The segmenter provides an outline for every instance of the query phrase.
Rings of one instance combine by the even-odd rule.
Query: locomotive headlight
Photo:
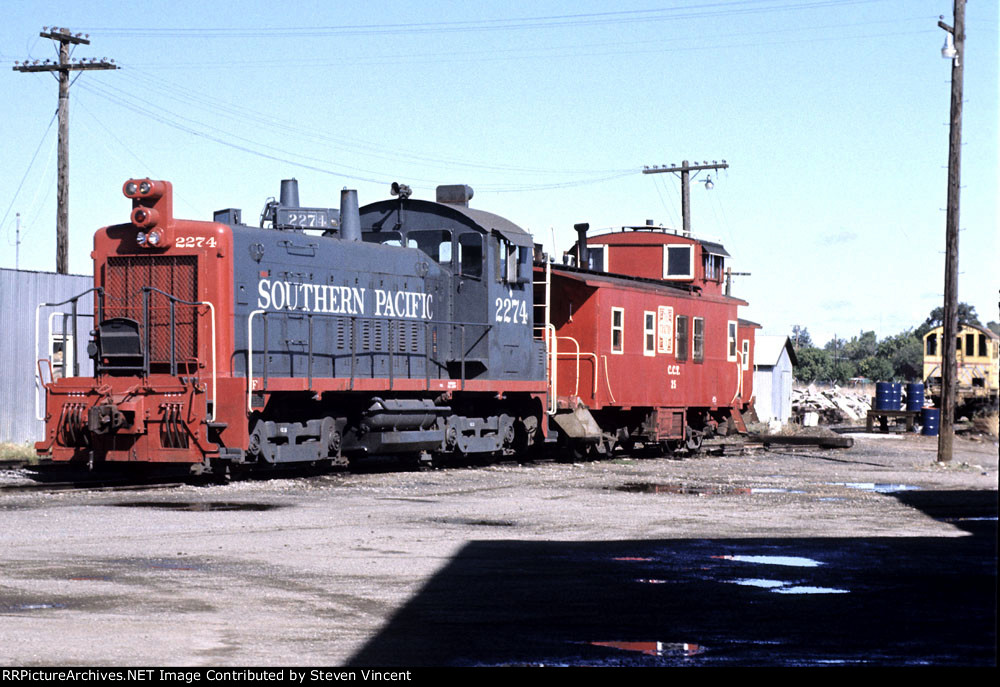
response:
[[[125,193],[127,196],[131,196],[135,194],[138,189],[137,183],[131,181],[126,183],[125,188]]]
[[[139,185],[139,192],[144,195],[148,193],[152,189],[150,182],[146,181],[142,181]]]
[[[136,236],[136,241],[139,246],[146,246],[147,242],[147,237],[145,232],[138,232]]]
[[[154,230],[148,233],[147,240],[149,245],[154,247],[159,246],[162,240],[162,237],[159,231]]]

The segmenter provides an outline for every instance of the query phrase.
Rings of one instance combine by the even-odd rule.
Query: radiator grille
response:
[[[122,317],[132,319],[145,326],[144,320],[142,287],[152,287],[186,301],[197,301],[197,256],[112,256],[108,258],[105,273],[105,318]],[[170,300],[159,293],[151,292],[149,332],[150,363],[170,363]],[[174,307],[175,337],[175,355],[178,362],[194,360],[197,356],[197,307],[178,303]],[[142,335],[145,341],[146,333],[143,328]]]

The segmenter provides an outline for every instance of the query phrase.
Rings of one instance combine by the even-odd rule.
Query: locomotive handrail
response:
[[[39,318],[41,307],[58,307],[72,302],[72,310],[70,314],[72,321],[73,369],[74,377],[79,376],[79,360],[76,354],[77,338],[76,320],[80,315],[77,310],[77,303],[79,299],[95,291],[98,295],[100,312],[103,313],[103,299],[104,291],[103,287],[92,287],[77,295],[60,302],[47,303],[40,303],[36,306],[35,321],[35,343],[34,356],[38,354],[40,340],[39,331]],[[45,389],[45,385],[41,379],[41,373],[36,364],[35,415],[37,420],[44,421],[45,417],[40,413],[38,387]],[[64,378],[66,374],[66,334],[64,325],[63,337],[64,347],[62,369]],[[54,312],[50,314],[48,324],[48,334],[51,338],[52,317],[61,314],[65,316],[67,313]],[[88,317],[93,317],[93,313],[82,315]],[[48,362],[51,371],[51,360],[47,357]]]
[[[493,327],[491,323],[442,321],[407,318],[392,319],[372,316],[350,316],[334,313],[307,313],[300,311],[275,311],[259,309],[250,312],[247,317],[247,413],[252,412],[254,375],[253,364],[253,319],[260,314],[264,329],[264,354],[268,349],[268,315],[278,315],[285,318],[295,315],[305,315],[309,323],[309,332],[307,358],[307,387],[312,389],[312,361],[313,357],[312,334],[312,316],[350,320],[351,326],[351,368],[348,388],[353,391],[357,375],[358,338],[359,322],[387,322],[389,327],[389,345],[385,355],[390,357],[388,377],[391,389],[395,382],[394,359],[398,354],[392,350],[397,336],[402,336],[396,331],[401,322],[422,323],[424,330],[425,386],[430,389],[430,364],[433,360],[430,341],[430,326],[460,327],[460,341],[461,355],[459,359],[461,374],[462,389],[465,388],[466,343],[465,331],[467,327],[481,327],[483,331],[473,344],[478,343]],[[263,369],[263,390],[267,389],[268,371],[268,360],[265,354]],[[374,377],[374,366],[371,373]]]
[[[207,306],[211,312],[211,334],[212,384],[211,411],[206,417],[206,422],[214,422],[216,417],[217,393],[216,327],[216,315],[214,305],[211,301],[188,301],[176,297],[155,287],[142,286],[143,298],[145,336],[144,357],[144,371],[148,376],[150,367],[149,357],[151,332],[149,313],[149,294],[154,292],[166,296],[170,301],[170,372],[172,376],[177,376],[176,345],[175,318],[174,304],[179,303],[183,305],[198,306]]]

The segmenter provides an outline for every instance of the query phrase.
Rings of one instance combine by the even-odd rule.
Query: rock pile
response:
[[[806,389],[798,388],[792,390],[792,421],[802,423],[806,413],[817,413],[820,424],[839,424],[847,422],[855,423],[865,420],[871,407],[871,395],[865,390],[851,390],[843,389],[835,385],[829,389],[817,389],[813,384]]]

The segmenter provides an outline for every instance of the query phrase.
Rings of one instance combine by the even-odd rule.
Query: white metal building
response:
[[[791,414],[791,398],[793,378],[793,368],[797,361],[791,341],[788,336],[768,336],[760,334],[758,329],[755,337],[754,366],[755,409],[760,422],[779,420],[783,425],[789,421]]]
[[[44,423],[36,418],[44,412],[44,391],[37,383],[38,361],[47,358],[53,360],[55,376],[63,374],[61,362],[65,360],[67,377],[73,375],[74,358],[79,365],[79,376],[92,376],[92,362],[86,351],[93,323],[92,316],[94,300],[92,294],[78,300],[79,317],[76,341],[72,340],[71,303],[55,307],[39,306],[44,303],[60,303],[93,288],[93,277],[84,275],[67,275],[0,268],[0,369],[4,375],[0,387],[0,442],[24,443],[43,439]],[[48,366],[43,366],[44,374],[48,375]]]

